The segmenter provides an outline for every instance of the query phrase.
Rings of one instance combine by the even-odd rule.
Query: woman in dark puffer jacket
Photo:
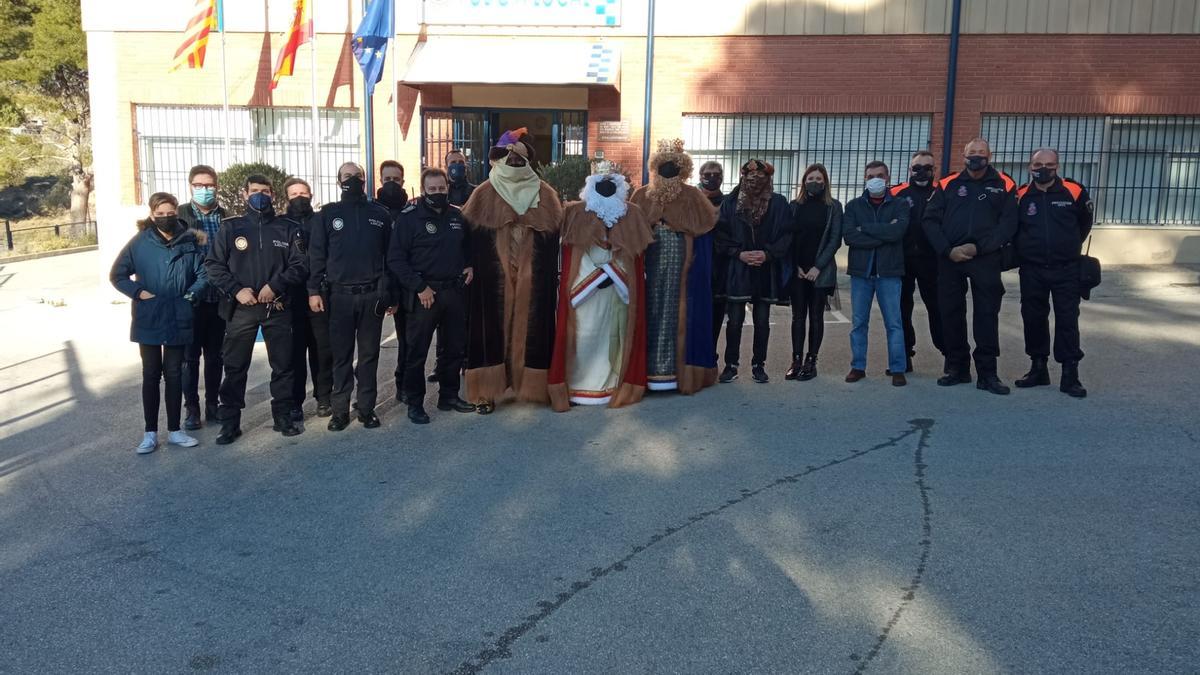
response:
[[[160,398],[159,381],[166,380],[166,390],[169,443],[185,447],[197,446],[198,441],[180,430],[182,395],[181,371],[185,345],[192,342],[194,303],[208,283],[196,231],[187,229],[177,216],[178,202],[173,195],[159,192],[149,199],[150,217],[138,223],[139,231],[120,252],[111,270],[110,279],[115,288],[132,300],[131,341],[139,344],[143,368],[142,396],[145,421],[145,435],[137,450],[138,454],[148,454],[156,450]]]

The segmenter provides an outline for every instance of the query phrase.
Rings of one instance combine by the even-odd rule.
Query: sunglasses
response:
[[[915,164],[910,167],[910,170],[914,172],[924,170],[928,170],[932,171],[935,165],[932,164]]]

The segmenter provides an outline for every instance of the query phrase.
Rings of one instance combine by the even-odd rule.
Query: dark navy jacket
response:
[[[946,258],[952,248],[969,243],[976,245],[979,256],[997,252],[1012,240],[1017,228],[1016,184],[1008,176],[989,166],[979,179],[974,179],[965,171],[948,176],[940,180],[926,208],[922,223],[929,243],[939,257]]]
[[[1082,242],[1086,239],[1092,228],[1093,216],[1091,199],[1083,186],[1067,179],[1058,179],[1044,192],[1031,184],[1018,189],[1019,209],[1019,224],[1015,242],[1020,263],[1043,266],[1062,266],[1079,261]]]
[[[893,196],[888,192],[884,193],[883,201],[877,206],[870,203],[868,191],[864,190],[863,194],[847,203],[842,221],[842,233],[848,248],[847,272],[850,276],[863,277],[902,277],[905,273],[904,239],[909,220],[909,206],[907,201]]]
[[[201,298],[208,284],[203,254],[192,231],[181,226],[169,241],[164,240],[151,223],[145,225],[144,229],[133,237],[120,252],[110,272],[110,280],[114,287],[132,300],[131,340],[139,344],[182,346],[193,342],[193,304],[183,297],[190,292],[197,300]],[[156,296],[145,301],[137,298],[143,289]]]

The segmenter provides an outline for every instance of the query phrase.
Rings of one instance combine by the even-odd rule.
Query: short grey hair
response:
[[[716,161],[710,160],[702,164],[699,170],[701,174],[708,170],[715,169],[723,175],[724,171],[723,167],[720,163]]]
[[[358,169],[359,173],[365,175],[365,171],[361,165],[355,162],[351,161],[346,161],[338,167],[337,175],[340,177],[343,169],[348,166],[352,166]]]
[[[1030,162],[1032,162],[1034,157],[1038,154],[1044,152],[1048,152],[1054,155],[1055,162],[1060,162],[1060,156],[1059,151],[1055,148],[1047,146],[1043,146],[1033,150],[1030,156]]]

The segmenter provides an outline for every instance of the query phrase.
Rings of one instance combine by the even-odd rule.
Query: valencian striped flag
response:
[[[191,69],[203,68],[209,34],[217,25],[218,10],[217,5],[219,0],[197,0],[194,13],[190,19],[185,30],[185,39],[175,53],[173,70],[186,66]]]
[[[276,88],[281,77],[292,76],[294,69],[298,48],[313,36],[313,25],[311,13],[311,4],[309,0],[295,0],[294,15],[284,44],[277,58],[271,86],[272,90]]]

